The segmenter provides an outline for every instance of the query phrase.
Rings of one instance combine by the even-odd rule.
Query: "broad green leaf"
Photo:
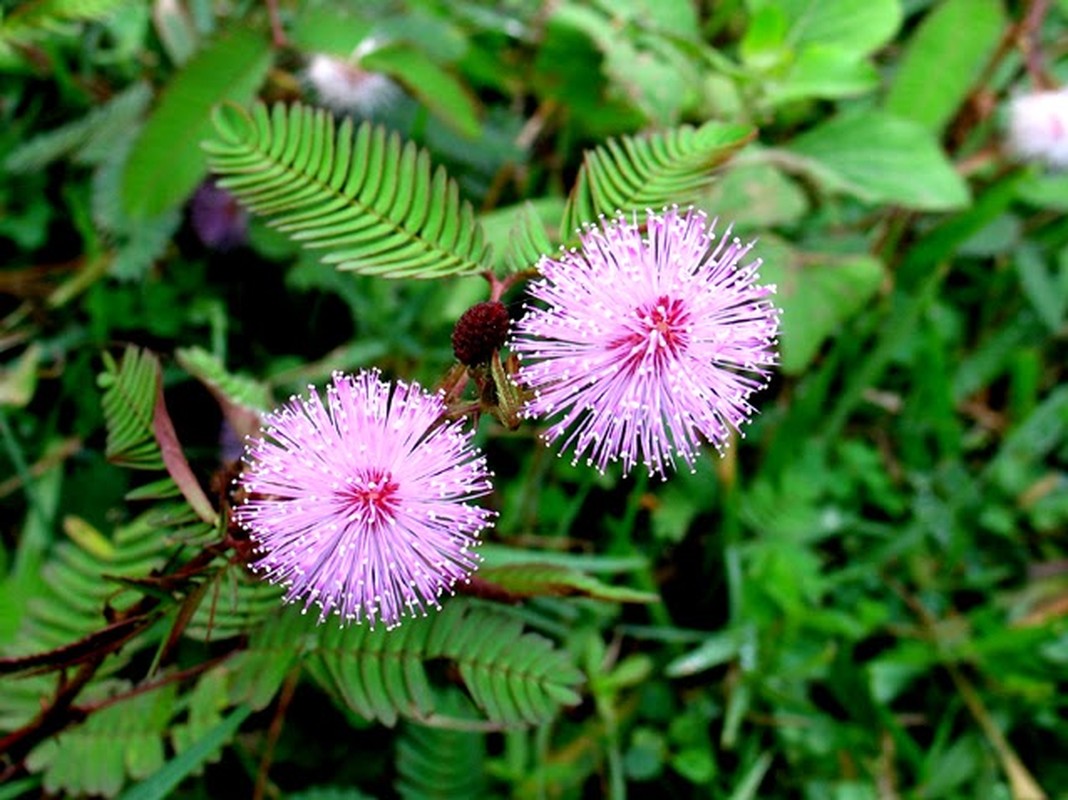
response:
[[[1046,264],[1041,254],[1032,244],[1027,243],[1016,251],[1014,260],[1021,287],[1037,313],[1051,333],[1056,333],[1063,325],[1068,307],[1068,247],[1064,247],[1056,263]]]
[[[789,155],[803,159],[798,164],[831,190],[844,191],[870,203],[891,203],[918,210],[945,211],[965,206],[969,200],[969,189],[929,131],[917,123],[876,111],[836,117],[795,139],[787,148]]]
[[[42,356],[42,347],[35,342],[29,345],[15,361],[0,368],[0,413],[3,413],[3,407],[24,408],[33,397],[37,386],[38,366]]]
[[[1033,206],[1053,211],[1068,212],[1068,175],[1031,173],[1022,179],[1017,188],[1017,195],[1021,201]]]
[[[604,73],[604,53],[581,23],[561,11],[571,7],[561,5],[549,18],[544,28],[543,39],[532,65],[531,85],[540,100],[563,104],[569,109],[577,127],[589,136],[598,138],[635,130],[648,121],[630,100],[611,88]],[[601,22],[599,15],[593,14],[596,24]],[[583,80],[575,80],[574,75],[583,75]]]
[[[789,55],[786,43],[789,22],[784,11],[777,4],[765,4],[754,11],[750,18],[746,31],[739,44],[739,51],[742,58],[748,66],[758,69],[770,69],[784,61]]]
[[[291,42],[305,53],[323,53],[345,59],[351,58],[358,45],[372,33],[373,23],[351,13],[338,3],[328,6],[306,3],[301,5],[288,33]]]
[[[430,59],[421,51],[402,44],[395,44],[375,49],[360,60],[360,64],[363,68],[391,76],[404,85],[412,95],[463,136],[474,139],[480,135],[481,131],[477,105],[472,95],[460,81],[447,70]]]
[[[655,126],[662,127],[677,124],[684,109],[690,107],[697,98],[693,88],[700,74],[690,66],[689,62],[655,40],[633,42],[617,36],[612,39],[610,48],[605,52],[605,72],[623,96],[633,99],[634,103]]]
[[[635,107],[659,127],[676,124],[682,108],[691,104],[696,98],[693,88],[701,75],[674,46],[670,38],[659,36],[649,30],[651,22],[657,18],[656,14],[644,16],[640,27],[628,25],[625,19],[617,16],[615,7],[604,9],[605,14],[593,7],[576,3],[565,3],[556,7],[552,17],[553,23],[582,31],[603,55],[602,69],[614,94]]]
[[[485,544],[479,548],[485,567],[494,567],[528,563],[532,560],[536,560],[540,563],[572,568],[586,573],[615,574],[646,569],[650,564],[645,557],[639,555],[621,556],[569,553],[556,551],[520,549],[496,544]]]
[[[438,63],[453,63],[463,58],[469,46],[463,29],[448,15],[425,10],[418,4],[412,3],[399,13],[377,18],[374,27],[375,38],[391,42],[395,41],[409,44]]]
[[[875,258],[866,255],[840,256],[802,253],[765,237],[759,244],[759,254],[765,260],[760,270],[762,281],[778,285],[774,301],[782,311],[780,338],[781,369],[788,374],[797,374],[803,371],[816,355],[822,343],[842,328],[844,322],[863,307],[877,291],[884,277],[883,267]]]
[[[1006,22],[1005,13],[1000,0],[947,0],[933,6],[909,41],[886,100],[886,109],[897,116],[915,121],[935,133],[940,132],[951,119],[986,65],[1003,32]]]
[[[901,23],[902,13],[899,0],[762,0],[753,4],[760,11],[769,8],[777,9],[786,20],[785,43],[798,52],[810,44],[845,47],[861,55],[869,54],[888,42],[893,37]]]
[[[231,33],[215,39],[194,55],[165,88],[154,111],[141,132],[126,163],[122,186],[122,202],[127,213],[134,218],[151,217],[181,204],[192,192],[207,173],[207,160],[200,148],[200,142],[212,133],[210,111],[216,104],[228,100],[244,104],[254,96],[270,66],[272,55],[267,38],[247,28],[238,27]]]
[[[573,568],[539,563],[533,557],[530,563],[495,567],[483,567],[477,575],[480,579],[499,586],[514,595],[525,597],[548,596],[583,596],[595,599],[617,602],[648,603],[659,601],[658,595],[622,586],[611,585]]]
[[[403,726],[397,741],[396,778],[395,787],[402,800],[424,800],[435,797],[453,800],[479,800],[488,796],[486,784],[486,737],[485,733],[436,729],[409,723]]]
[[[665,668],[665,674],[671,677],[683,677],[702,672],[735,659],[743,648],[752,644],[753,630],[728,629],[710,634],[704,642],[694,649],[673,659]]]
[[[901,13],[897,0],[768,0],[754,3],[748,27],[740,45],[742,58],[769,103],[779,105],[810,97],[831,99],[859,95],[878,87],[878,73],[866,59],[871,53],[890,40],[900,23]]]
[[[706,195],[698,204],[712,218],[719,218],[721,224],[734,223],[742,230],[762,230],[769,226],[794,224],[799,221],[808,210],[808,201],[805,194],[797,184],[776,167],[765,164],[737,164],[725,170],[721,178],[711,186]]]
[[[599,5],[613,15],[619,23],[625,23],[672,36],[685,39],[697,38],[700,31],[697,9],[693,0],[599,0]]]
[[[875,89],[879,83],[878,73],[874,67],[851,50],[842,46],[812,45],[804,49],[779,80],[772,80],[765,91],[770,102],[780,104],[810,97],[833,99],[859,95]]]

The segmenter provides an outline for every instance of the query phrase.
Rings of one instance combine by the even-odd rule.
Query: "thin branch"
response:
[[[61,680],[59,689],[53,702],[41,711],[30,723],[0,739],[0,754],[6,755],[13,764],[20,764],[36,746],[69,726],[84,719],[84,713],[73,706],[74,701],[79,693],[92,679],[108,654],[102,652],[81,666],[69,682]]]
[[[281,690],[275,712],[268,729],[266,743],[259,767],[253,796],[253,800],[264,800],[268,782],[268,774],[278,740],[282,732],[285,716],[299,681],[300,671],[299,667],[292,670],[286,678]]]
[[[282,48],[288,46],[288,41],[281,23],[278,6],[278,0],[266,0],[266,5],[272,33],[272,43],[277,48]]]
[[[143,683],[129,690],[96,702],[72,707],[75,712],[84,716],[128,700],[139,695],[154,691],[170,684],[182,682],[208,671],[229,659],[239,651],[236,649],[230,652],[180,671],[175,672],[157,680]]]

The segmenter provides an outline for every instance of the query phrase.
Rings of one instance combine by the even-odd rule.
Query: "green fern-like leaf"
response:
[[[247,705],[255,710],[261,710],[270,704],[289,671],[295,666],[313,634],[309,629],[308,619],[291,609],[279,614],[276,608],[276,614],[251,634],[248,645],[231,663],[232,677],[230,689],[233,704]]]
[[[400,797],[406,800],[432,800],[436,798],[447,798],[451,800],[475,800],[487,796],[485,770],[486,746],[484,733],[431,728],[405,723],[397,740],[396,768],[397,778],[395,786]]]
[[[228,372],[222,362],[209,352],[200,348],[187,348],[176,351],[177,362],[208,389],[219,404],[226,419],[239,437],[254,434],[258,428],[262,413],[273,405],[269,391],[263,384],[246,377]]]
[[[119,365],[108,354],[104,353],[105,371],[97,380],[104,391],[102,402],[107,430],[106,456],[110,462],[129,468],[147,470],[162,470],[164,466],[162,455],[153,431],[153,419],[161,373],[158,359],[148,351],[128,346]]]
[[[365,793],[354,787],[349,786],[343,787],[327,786],[306,789],[299,792],[288,794],[288,800],[375,800],[374,796]]]
[[[243,570],[229,569],[222,572],[205,594],[195,612],[185,632],[187,637],[201,641],[219,641],[244,635],[277,614],[283,592],[280,588],[267,582],[248,576]]]
[[[542,256],[552,254],[559,244],[556,237],[566,204],[565,198],[549,196],[495,209],[480,215],[478,219],[486,234],[493,257],[494,268],[501,274],[515,273],[535,269]]]
[[[35,136],[10,152],[4,161],[4,168],[10,172],[27,173],[42,169],[52,162],[69,155],[78,163],[95,164],[107,157],[115,147],[115,141],[136,125],[151,99],[151,90],[147,83],[140,82],[134,84],[103,105],[93,110],[81,118],[60,127]]]
[[[49,35],[68,31],[70,23],[99,20],[109,16],[131,0],[27,0],[6,13],[0,22],[0,62],[16,58],[17,48],[41,39]]]
[[[132,227],[129,233],[116,248],[114,258],[109,267],[109,274],[121,281],[134,281],[143,279],[148,272],[165,253],[182,221],[182,215],[178,209],[172,209]]]
[[[561,238],[566,241],[582,223],[592,223],[601,215],[618,211],[626,213],[673,204],[686,205],[696,201],[700,193],[712,180],[711,171],[748,142],[755,133],[746,125],[710,122],[696,129],[686,125],[664,133],[613,139],[587,153],[570,196],[561,226]]]
[[[223,714],[231,706],[228,688],[228,672],[224,669],[212,669],[202,675],[192,690],[180,698],[178,711],[186,710],[185,721],[171,727],[171,736],[175,751],[178,755],[193,746],[223,721]],[[205,759],[206,764],[218,761],[222,753],[222,746]],[[193,774],[200,774],[204,769],[200,765]]]
[[[542,256],[547,255],[553,250],[553,244],[548,235],[545,226],[531,203],[527,202],[516,216],[514,224],[510,232],[508,245],[502,255],[502,259],[508,271],[514,273],[535,268]]]
[[[458,188],[440,167],[433,172],[428,154],[411,143],[402,144],[399,136],[366,123],[355,131],[347,118],[337,129],[330,113],[294,104],[288,108],[278,103],[270,112],[260,103],[250,113],[229,104],[219,108],[214,116],[219,139],[204,144],[213,170],[224,178],[220,184],[235,194],[245,205],[305,247],[328,250],[322,261],[346,270],[386,277],[432,278],[483,271],[490,266],[483,233],[468,203],[460,201]]]
[[[153,510],[116,529],[110,539],[79,519],[67,518],[64,526],[70,540],[58,543],[41,570],[43,581],[41,594],[30,599],[18,633],[5,655],[24,655],[51,650],[68,645],[105,626],[104,606],[122,611],[142,596],[137,590],[121,588],[117,583],[102,579],[104,575],[129,578],[142,577],[163,566],[172,546],[157,510]]]
[[[91,180],[91,209],[94,221],[106,241],[113,247],[114,256],[109,265],[109,273],[120,280],[141,279],[165,252],[182,220],[181,209],[173,208],[152,217],[134,220],[123,209],[121,197],[121,186],[131,148],[140,128],[139,123],[132,123],[124,130],[116,130],[111,136],[108,150],[100,160]],[[90,141],[85,148],[93,146]]]
[[[445,659],[455,664],[470,696],[491,721],[505,725],[537,724],[552,718],[562,705],[576,704],[580,699],[576,689],[583,677],[567,655],[542,636],[524,632],[522,623],[512,615],[455,598],[436,615],[406,623],[392,632],[360,626],[322,628],[317,641],[310,645],[305,664],[313,676],[355,713],[393,726],[400,716],[431,722],[442,717],[441,691],[432,684],[425,665],[428,660]]]
[[[27,767],[32,772],[44,772],[44,787],[51,793],[61,793],[65,796],[116,796],[128,778],[145,779],[163,766],[165,757],[163,736],[173,709],[175,690],[173,683],[151,692],[135,696],[92,713],[86,722],[42,743],[27,758]],[[129,688],[121,683],[108,687],[113,691]]]
[[[101,19],[109,15],[131,0],[27,0],[16,7],[5,17],[5,25],[19,25],[45,28],[69,21],[87,21]]]

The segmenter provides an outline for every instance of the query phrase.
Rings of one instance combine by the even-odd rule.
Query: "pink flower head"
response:
[[[1068,86],[1055,91],[1038,92],[1019,96],[1013,99],[1009,105],[1009,144],[1014,153],[1022,159],[1043,162],[1052,168],[1068,169]]]
[[[473,433],[463,431],[460,422],[443,422],[445,407],[441,396],[427,393],[417,384],[387,383],[373,370],[351,375],[335,373],[324,403],[314,389],[308,399],[295,397],[265,418],[262,436],[249,440],[246,452],[247,466],[238,482],[251,497],[234,511],[236,519],[248,530],[260,556],[252,568],[287,588],[285,602],[303,600],[305,611],[314,604],[320,608],[319,622],[336,612],[344,622],[365,620],[395,628],[403,617],[439,607],[439,598],[478,567],[478,535],[491,524],[495,513],[468,502],[492,490],[485,458],[470,442]]]
[[[760,259],[740,265],[752,246],[724,235],[713,248],[713,227],[701,211],[670,209],[658,214],[648,211],[644,230],[621,216],[581,235],[581,249],[564,252],[559,260],[544,258],[539,266],[544,277],[530,285],[530,294],[545,306],[531,306],[516,326],[511,346],[521,359],[518,382],[534,392],[523,414],[555,420],[543,436],[549,442],[564,438],[563,450],[574,447],[574,462],[582,457],[603,472],[609,462],[621,461],[625,474],[639,462],[662,477],[678,456],[693,469],[702,436],[722,451],[732,430],[739,430],[755,411],[747,399],[768,382],[768,367],[775,364],[779,313],[768,299],[776,287],[757,284]]]
[[[327,107],[339,113],[353,113],[364,118],[370,118],[394,104],[403,94],[397,85],[386,75],[365,70],[356,63],[321,53],[312,55],[305,72],[307,80],[314,89],[320,102]],[[376,49],[380,43],[366,39],[357,50],[356,57]]]

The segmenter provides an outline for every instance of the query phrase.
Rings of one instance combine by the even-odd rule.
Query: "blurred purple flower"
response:
[[[530,306],[516,326],[511,346],[521,359],[518,382],[534,393],[523,414],[555,420],[543,436],[548,443],[563,438],[562,450],[574,447],[574,463],[585,455],[588,463],[603,472],[609,462],[621,461],[625,474],[641,461],[653,475],[675,467],[676,455],[693,468],[702,435],[722,451],[732,430],[739,430],[755,411],[747,399],[768,382],[768,367],[777,363],[775,348],[780,314],[768,299],[776,287],[757,284],[760,259],[739,266],[751,247],[725,234],[713,249],[714,232],[701,211],[647,213],[645,236],[636,223],[619,217],[581,235],[581,249],[564,252],[559,260],[544,258],[539,266],[543,276],[528,291],[545,306]]]
[[[244,244],[247,239],[248,215],[231,193],[210,181],[204,181],[197,190],[191,201],[191,217],[193,228],[204,245],[215,250],[225,251]]]
[[[245,470],[237,481],[250,498],[234,511],[237,520],[249,531],[259,557],[252,568],[288,589],[285,602],[302,600],[305,611],[314,604],[320,608],[319,622],[336,613],[343,620],[397,627],[401,619],[439,606],[439,598],[478,567],[478,535],[491,524],[495,513],[468,502],[492,490],[485,458],[470,442],[473,433],[463,431],[460,422],[443,422],[444,401],[415,384],[389,384],[374,370],[351,375],[335,374],[324,403],[315,390],[308,399],[295,398],[265,417],[264,433],[248,442]]]

